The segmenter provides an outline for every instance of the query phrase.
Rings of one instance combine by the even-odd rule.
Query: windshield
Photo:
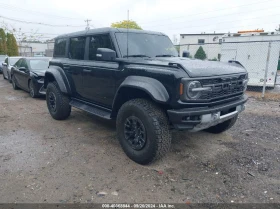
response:
[[[21,58],[10,58],[10,65],[12,65],[12,66]]]
[[[116,36],[121,53],[123,57],[149,57],[164,56],[162,57],[170,56],[174,56],[178,57],[178,53],[174,46],[168,37],[163,35],[148,34],[142,33],[116,33]],[[128,55],[127,52],[127,39],[128,41]]]
[[[47,59],[41,59],[43,60],[38,59],[34,60],[36,59],[32,60],[30,60],[30,65],[31,69],[38,70],[45,70],[47,69],[49,65],[49,60]]]

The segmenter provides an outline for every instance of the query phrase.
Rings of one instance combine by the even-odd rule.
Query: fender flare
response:
[[[47,88],[48,83],[54,79],[57,83],[61,91],[62,92],[66,94],[71,94],[71,88],[69,82],[65,73],[62,68],[61,68],[57,66],[50,66],[48,70],[45,73],[44,84],[44,88]]]
[[[128,76],[121,84],[118,89],[115,96],[113,104],[114,109],[120,90],[125,87],[137,89],[141,90],[145,92],[155,101],[161,103],[166,103],[169,99],[169,95],[166,89],[163,84],[159,81],[153,78],[141,76]]]

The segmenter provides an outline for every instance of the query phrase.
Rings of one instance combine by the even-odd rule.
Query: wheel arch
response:
[[[62,92],[66,94],[71,94],[71,88],[68,80],[62,68],[61,68],[57,66],[50,66],[50,68],[46,71],[44,79],[44,88],[47,88],[48,83],[55,81],[56,81],[61,91]]]
[[[157,80],[153,78],[146,77],[140,76],[128,76],[122,83],[119,87],[115,96],[113,104],[112,114],[112,118],[115,118],[121,106],[126,102],[132,99],[140,98],[144,98],[149,99],[155,102],[156,103],[160,103],[164,106],[163,107],[167,106],[167,103],[169,99],[169,95],[165,87]]]

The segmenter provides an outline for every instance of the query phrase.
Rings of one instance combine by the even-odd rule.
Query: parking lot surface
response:
[[[70,117],[64,121],[56,121],[49,115],[44,98],[32,99],[29,94],[21,90],[13,90],[12,85],[3,79],[1,74],[0,83],[0,202],[48,203],[96,202],[100,203],[117,202],[142,203],[147,202],[163,203],[161,202],[178,203],[191,202],[195,203],[238,202],[262,203],[271,202],[280,202],[280,111],[279,102],[268,102],[260,101],[250,98],[246,111],[241,114],[235,126],[230,130],[222,134],[216,135],[204,132],[194,133],[173,131],[173,137],[172,148],[164,159],[147,166],[138,165],[129,159],[122,150],[117,140],[114,123],[105,121],[73,108]]]

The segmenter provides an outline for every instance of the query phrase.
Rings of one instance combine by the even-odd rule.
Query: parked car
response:
[[[22,58],[18,60],[12,68],[11,71],[11,76],[13,88],[16,90],[20,88],[28,92],[29,92],[30,96],[34,98],[39,96],[40,95],[45,95],[45,90],[43,85],[44,83],[44,79],[45,71],[48,69],[50,57],[42,57],[38,58],[30,57],[27,58]]]
[[[0,55],[0,73],[2,73],[3,69],[2,68],[2,64],[6,58],[8,56],[6,55]]]
[[[4,79],[8,79],[9,81],[10,83],[11,81],[11,69],[14,64],[21,58],[23,57],[7,57],[2,64],[3,73],[3,77]]]
[[[57,120],[64,120],[70,115],[72,106],[108,120],[116,120],[117,135],[122,148],[129,158],[140,164],[147,164],[162,157],[169,150],[171,143],[171,136],[170,129],[194,131],[205,130],[212,133],[221,133],[232,127],[236,121],[240,112],[244,110],[247,97],[244,93],[246,89],[248,79],[246,69],[236,62],[225,63],[197,60],[182,57],[178,57],[178,53],[168,36],[161,33],[141,30],[133,30],[110,28],[103,28],[83,31],[55,37],[54,57],[50,62],[50,66],[45,75],[44,85],[46,89],[46,101],[50,115]]]

